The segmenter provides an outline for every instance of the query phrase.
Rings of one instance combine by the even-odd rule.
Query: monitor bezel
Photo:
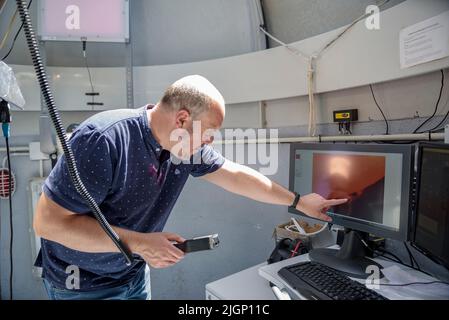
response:
[[[403,241],[408,241],[410,234],[410,217],[412,210],[412,180],[414,169],[414,145],[373,144],[337,143],[291,143],[290,148],[290,157],[289,172],[294,172],[295,152],[297,150],[343,151],[356,152],[395,153],[400,153],[403,157],[401,192],[401,199],[400,220],[399,229],[397,230],[383,226],[375,225],[348,217],[337,216],[333,216],[332,224],[340,225],[350,229],[366,232],[381,237]],[[293,192],[294,186],[294,175],[289,174],[289,190]],[[288,211],[294,214],[304,215],[303,213],[290,207]]]
[[[418,215],[420,188],[421,172],[423,152],[423,148],[444,149],[449,149],[449,144],[434,142],[420,142],[417,147],[416,154],[417,152],[416,161],[416,189],[415,205],[413,209],[412,222],[412,230],[410,238],[410,242],[412,246],[424,255],[433,261],[449,269],[449,264],[427,249],[416,242],[416,232]]]

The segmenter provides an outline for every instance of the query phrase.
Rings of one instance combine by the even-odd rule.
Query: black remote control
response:
[[[209,250],[213,249],[217,247],[219,243],[218,234],[215,234],[211,235],[200,237],[195,238],[184,241],[186,242],[174,244],[175,246],[181,250],[186,253],[189,253],[198,251]]]

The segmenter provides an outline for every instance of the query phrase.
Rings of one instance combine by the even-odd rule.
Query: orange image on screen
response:
[[[329,210],[335,213],[349,216],[374,222],[382,223],[383,219],[384,190],[385,174],[385,157],[381,156],[353,155],[342,155],[313,153],[312,191],[328,199],[339,198],[348,198],[348,203],[334,207]]]

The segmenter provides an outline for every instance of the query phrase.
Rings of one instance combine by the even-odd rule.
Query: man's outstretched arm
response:
[[[257,201],[268,203],[288,206],[292,204],[295,196],[292,192],[281,186],[255,170],[243,165],[238,164],[228,160],[226,160],[222,167],[214,172],[206,175],[202,178],[233,193],[238,194]],[[319,195],[313,193],[306,195],[302,195],[296,209],[312,217],[326,221],[331,221],[331,219],[326,213],[330,207],[347,202],[347,199],[325,199]]]

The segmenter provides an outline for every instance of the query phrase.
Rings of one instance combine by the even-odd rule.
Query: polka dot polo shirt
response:
[[[224,162],[224,158],[210,146],[204,146],[197,155],[197,161],[177,164],[170,159],[170,153],[162,148],[152,134],[147,116],[146,109],[153,107],[149,105],[138,109],[126,109],[102,112],[92,117],[81,124],[73,134],[70,140],[82,181],[90,193],[99,205],[108,222],[112,225],[139,232],[158,232],[162,231],[170,213],[189,175],[197,177],[216,171]],[[88,291],[115,286],[131,280],[146,265],[139,256],[131,266],[126,266],[123,256],[119,253],[89,253],[73,250],[53,241],[41,239],[41,251],[35,265],[43,267],[43,276],[57,288],[66,288],[65,282],[70,274],[66,272],[71,265],[78,266],[80,271],[80,290]],[[44,183],[43,191],[48,197],[61,206],[75,213],[92,216],[90,210],[75,189],[67,170],[65,157],[62,156]]]

